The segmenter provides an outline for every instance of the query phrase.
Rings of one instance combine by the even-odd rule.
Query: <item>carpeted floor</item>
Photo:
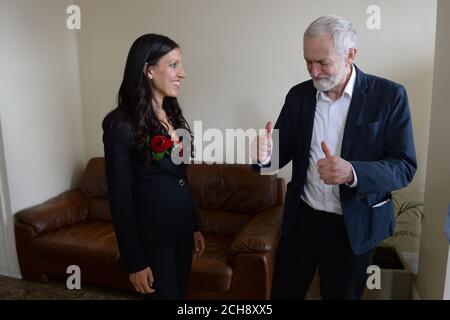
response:
[[[0,276],[0,300],[86,300],[125,300],[137,299],[140,297],[131,292],[91,286],[87,286],[83,287],[79,290],[71,290],[67,289],[66,284],[64,280],[51,280],[47,283],[30,282],[30,281],[2,276]]]
[[[78,290],[71,290],[67,289],[65,281],[61,280],[51,280],[47,283],[30,282],[30,281],[2,276],[0,276],[0,300],[133,300],[140,299],[139,295],[129,291],[115,290],[101,287],[91,286],[85,286]],[[320,299],[319,287],[317,278],[315,278],[312,283],[306,298],[308,300],[316,300]]]

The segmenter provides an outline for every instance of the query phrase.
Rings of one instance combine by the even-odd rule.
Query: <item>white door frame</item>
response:
[[[450,203],[448,206],[445,225],[445,229],[446,237],[449,242],[449,249],[447,259],[446,273],[445,277],[444,294],[443,299],[446,300],[450,300]]]
[[[450,300],[450,245],[447,259],[447,264],[445,280],[444,293],[443,300]]]
[[[18,265],[17,255],[15,243],[14,228],[14,218],[12,214],[10,202],[10,195],[9,191],[5,158],[3,140],[3,133],[1,123],[1,116],[0,118],[0,235],[3,239],[0,243],[4,243],[0,250],[0,260],[5,261],[6,268],[0,268],[0,274],[17,278],[21,278],[20,269]]]

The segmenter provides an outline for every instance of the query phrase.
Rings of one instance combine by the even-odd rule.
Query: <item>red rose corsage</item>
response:
[[[153,158],[154,160],[159,161],[164,158],[165,155],[170,155],[173,144],[172,140],[168,137],[160,135],[159,135],[152,137],[150,141],[150,146],[152,153]]]

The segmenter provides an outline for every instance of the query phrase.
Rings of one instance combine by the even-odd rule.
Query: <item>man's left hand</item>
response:
[[[323,151],[325,155],[325,158],[318,160],[317,165],[320,176],[324,183],[328,185],[340,185],[345,183],[352,184],[354,180],[352,167],[349,162],[339,157],[332,154],[328,146],[325,141],[322,141],[321,146]]]

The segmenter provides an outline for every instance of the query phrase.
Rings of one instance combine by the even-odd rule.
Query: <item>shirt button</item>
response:
[[[185,183],[184,179],[180,179],[179,182],[178,181],[180,187],[182,187],[186,184]]]

